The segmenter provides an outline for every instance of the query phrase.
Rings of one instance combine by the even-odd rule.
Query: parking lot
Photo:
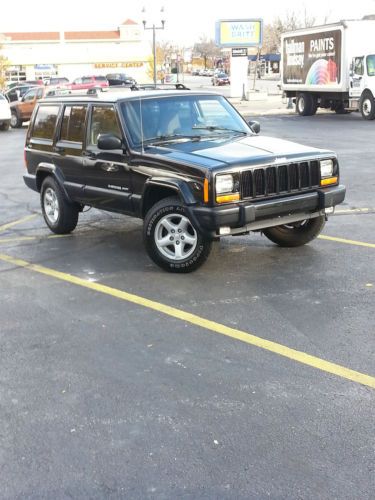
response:
[[[77,228],[70,236],[53,236],[41,217],[38,195],[23,186],[23,150],[26,128],[0,133],[0,160],[2,179],[0,186],[0,289],[1,293],[0,374],[0,498],[210,498],[373,499],[375,488],[375,442],[374,419],[375,387],[375,331],[374,310],[375,274],[374,123],[363,120],[359,114],[343,115],[320,113],[313,117],[288,116],[260,117],[261,135],[271,135],[338,152],[342,181],[347,187],[346,200],[329,219],[322,235],[309,245],[293,249],[279,248],[260,234],[223,238],[215,247],[205,266],[188,275],[166,274],[151,262],[143,249],[141,221],[93,209],[81,215]]]

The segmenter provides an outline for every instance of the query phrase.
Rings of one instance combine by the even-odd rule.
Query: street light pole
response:
[[[161,19],[161,26],[157,26],[153,23],[151,27],[146,27],[147,22],[144,18],[142,22],[145,30],[152,30],[153,32],[153,79],[155,87],[156,87],[157,79],[157,74],[156,65],[157,61],[156,54],[156,30],[163,29],[164,29],[165,25],[165,19]],[[142,12],[145,16],[146,11],[145,7],[143,7]],[[164,11],[164,7],[162,7],[160,11],[163,15]]]

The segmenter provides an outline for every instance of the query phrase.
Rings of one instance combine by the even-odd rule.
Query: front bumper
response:
[[[241,202],[224,206],[208,207],[197,206],[189,208],[191,215],[204,234],[210,237],[218,237],[221,233],[220,228],[226,227],[226,234],[235,234],[294,222],[325,214],[325,210],[342,202],[345,198],[346,188],[342,185],[326,188],[311,192],[267,200]]]

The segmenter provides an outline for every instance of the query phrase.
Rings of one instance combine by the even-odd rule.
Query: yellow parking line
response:
[[[323,235],[319,235],[318,238],[320,239],[337,242],[347,244],[353,245],[366,247],[369,248],[375,248],[375,244],[358,241],[334,237],[327,236]]]
[[[0,232],[3,231],[4,231],[14,226],[22,223],[32,219],[36,217],[38,215],[36,214],[31,214],[15,221],[0,226]]]
[[[243,331],[235,329],[190,313],[143,297],[104,285],[98,283],[87,281],[82,278],[39,265],[35,264],[0,253],[0,260],[4,261],[15,266],[22,267],[41,274],[76,285],[129,302],[148,308],[183,321],[222,335],[229,337],[274,353],[292,360],[314,368],[360,384],[368,386],[375,389],[375,377],[358,372],[345,367],[288,347],[278,343],[264,339]]]
[[[375,208],[357,208],[353,209],[339,209],[335,210],[334,214],[349,214],[364,213],[375,212]]]
[[[29,241],[33,241],[37,240],[42,241],[48,239],[63,238],[70,237],[72,236],[71,232],[70,234],[53,234],[46,236],[28,236],[12,237],[0,238],[0,244],[5,244],[9,242],[11,243],[18,242]]]

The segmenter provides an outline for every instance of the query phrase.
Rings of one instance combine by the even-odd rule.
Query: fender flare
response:
[[[73,202],[68,194],[64,185],[64,177],[60,169],[53,164],[54,163],[41,162],[38,166],[36,170],[36,185],[40,193],[42,183],[41,178],[41,173],[46,173],[54,177],[59,186],[67,200],[72,203]],[[43,179],[45,176],[43,174]]]

